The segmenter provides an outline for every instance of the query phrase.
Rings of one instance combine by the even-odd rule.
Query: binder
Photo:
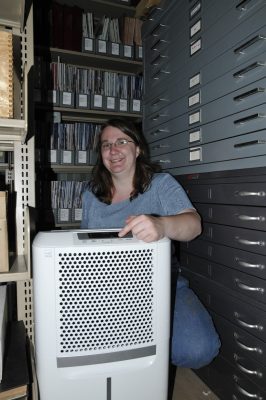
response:
[[[73,20],[72,7],[70,6],[64,5],[63,8],[63,19],[64,23],[63,30],[63,48],[65,49],[72,50],[73,48]]]
[[[53,2],[52,5],[52,46],[58,48],[64,48],[64,10],[63,5],[59,4],[60,3]]]
[[[77,6],[73,6],[72,9],[72,46],[71,50],[79,52],[83,51],[82,50],[82,10],[81,8]]]

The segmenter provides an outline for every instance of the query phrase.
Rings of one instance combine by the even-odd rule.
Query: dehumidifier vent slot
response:
[[[57,257],[56,288],[56,301],[58,325],[57,330],[57,340],[58,356],[86,355],[126,351],[133,349],[155,346],[154,309],[155,286],[154,279],[154,249],[146,247],[142,249],[128,249],[74,253],[70,252],[58,253]]]

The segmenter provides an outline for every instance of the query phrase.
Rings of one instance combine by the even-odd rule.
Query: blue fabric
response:
[[[211,316],[193,291],[189,287],[187,279],[180,275],[177,281],[174,313],[173,328],[171,356],[173,364],[180,367],[186,367],[196,369],[200,368],[210,363],[217,355],[221,344],[213,323]]]
[[[100,229],[111,228],[122,228],[125,224],[127,217],[131,215],[150,214],[159,216],[174,215],[185,209],[194,208],[180,184],[168,173],[154,174],[151,186],[148,190],[132,201],[128,200],[122,201],[118,203],[108,205],[99,201],[90,191],[86,191],[83,195],[82,202],[82,219],[81,228],[85,229],[102,228]]]

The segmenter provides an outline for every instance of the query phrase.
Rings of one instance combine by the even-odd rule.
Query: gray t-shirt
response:
[[[120,202],[108,205],[98,200],[92,192],[88,190],[83,195],[82,204],[82,216],[81,229],[98,229],[119,228],[123,227],[128,216],[146,214],[160,216],[174,215],[179,213],[185,209],[194,209],[184,190],[174,177],[167,173],[154,174],[150,188],[142,194],[139,194],[138,197],[131,201],[128,199]]]

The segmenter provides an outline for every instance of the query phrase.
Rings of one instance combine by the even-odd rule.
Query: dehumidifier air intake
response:
[[[170,272],[170,241],[165,238],[157,242],[147,243],[139,241],[132,237],[118,238],[115,230],[103,231],[55,231],[38,233],[33,242],[33,278],[36,368],[41,400],[167,400],[167,388],[169,347]]]

